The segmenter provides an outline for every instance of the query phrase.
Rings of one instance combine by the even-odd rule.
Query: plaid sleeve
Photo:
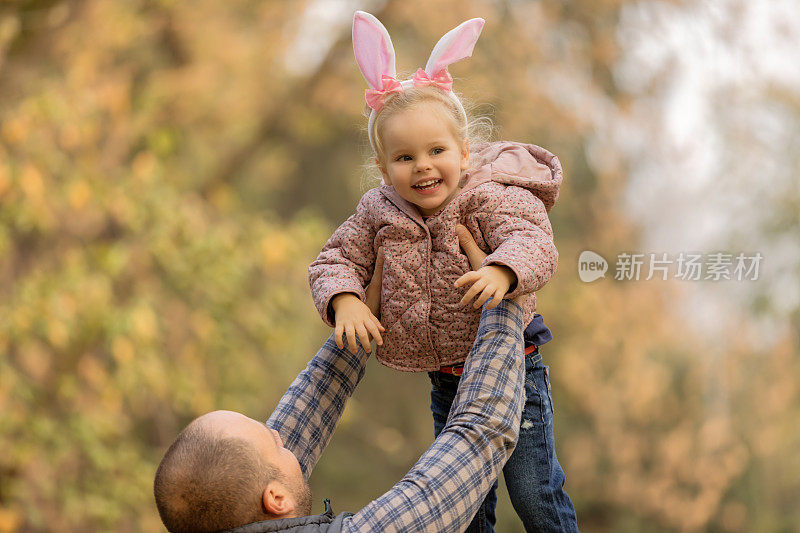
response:
[[[309,477],[320,456],[328,443],[344,409],[346,403],[363,376],[368,356],[359,345],[358,353],[352,354],[348,349],[339,349],[331,335],[315,356],[293,382],[266,423],[270,427],[278,431],[285,446],[294,453],[299,462],[305,477]]]
[[[524,310],[510,299],[504,301],[492,311],[484,308],[476,341],[467,359],[457,394],[446,427],[409,473],[388,492],[345,521],[345,530],[362,532],[381,531],[462,531],[469,523],[516,445],[524,397],[524,363],[522,337]]]

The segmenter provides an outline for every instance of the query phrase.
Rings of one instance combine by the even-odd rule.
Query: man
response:
[[[162,521],[170,532],[227,530],[231,533],[255,533],[277,531],[461,531],[468,525],[516,445],[524,399],[523,312],[519,302],[504,300],[497,308],[482,311],[480,329],[465,366],[446,427],[407,475],[393,488],[355,514],[345,513],[334,516],[326,501],[326,513],[310,517],[311,495],[307,479],[334,431],[346,403],[364,373],[368,354],[361,348],[355,353],[338,348],[331,336],[289,388],[266,424],[229,411],[216,411],[195,419],[178,437],[166,453],[157,471],[153,490]],[[485,256],[467,231],[461,230],[458,237],[474,269],[478,268]],[[367,302],[375,313],[379,299],[382,262],[378,264],[368,291]]]

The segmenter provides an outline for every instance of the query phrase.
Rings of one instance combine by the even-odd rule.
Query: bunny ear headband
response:
[[[388,96],[412,87],[435,86],[449,94],[460,110],[462,115],[466,118],[463,106],[452,90],[452,78],[447,69],[448,65],[470,57],[485,21],[480,18],[474,18],[464,22],[444,35],[435,46],[424,69],[418,69],[413,78],[401,82],[396,79],[395,54],[389,34],[380,21],[371,14],[361,11],[356,11],[353,22],[352,37],[355,56],[361,72],[370,88],[365,91],[366,102],[372,110],[368,121],[368,133],[371,146],[375,148],[372,130],[375,118]]]

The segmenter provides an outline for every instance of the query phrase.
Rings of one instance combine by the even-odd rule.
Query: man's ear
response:
[[[466,170],[469,166],[469,159],[470,153],[469,144],[469,140],[465,138],[464,143],[461,152],[462,157],[461,159],[460,170]]]
[[[383,182],[387,185],[391,186],[392,185],[391,180],[386,170],[384,165],[382,165],[380,161],[376,156],[375,161],[375,163],[378,167],[383,177]]]
[[[292,517],[295,510],[295,503],[290,493],[283,484],[275,480],[269,482],[262,496],[262,502],[267,513],[278,518],[285,518]]]

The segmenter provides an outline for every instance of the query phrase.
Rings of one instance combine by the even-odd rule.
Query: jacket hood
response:
[[[471,147],[470,167],[464,178],[463,192],[489,181],[526,188],[542,200],[548,212],[555,204],[563,178],[562,167],[557,157],[550,152],[536,145],[505,141],[480,144]]]

